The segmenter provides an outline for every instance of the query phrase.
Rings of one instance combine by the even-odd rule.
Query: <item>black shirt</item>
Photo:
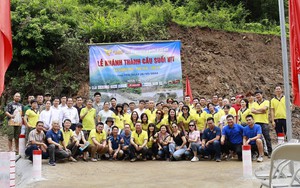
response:
[[[183,132],[181,130],[180,133],[176,136],[173,134],[171,135],[173,139],[173,140],[177,146],[181,146],[183,143],[182,137],[185,136]]]

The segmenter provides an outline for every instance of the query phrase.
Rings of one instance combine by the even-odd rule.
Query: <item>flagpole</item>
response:
[[[292,140],[292,125],[291,118],[290,99],[290,93],[289,74],[289,70],[287,54],[286,34],[285,25],[284,5],[284,4],[283,0],[278,0],[279,10],[280,21],[281,33],[281,37],[282,57],[283,68],[284,84],[284,91],[286,102],[285,100],[286,110],[286,116],[287,132],[286,134],[288,142],[291,138]]]

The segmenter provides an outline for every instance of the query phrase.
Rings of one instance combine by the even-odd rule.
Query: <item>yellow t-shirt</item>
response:
[[[229,110],[228,114],[230,114],[234,116],[235,118],[236,114],[236,111],[232,106]],[[224,109],[220,109],[219,114],[220,112],[220,117],[224,116],[225,114],[225,113]]]
[[[272,100],[271,98],[271,106],[270,108],[274,109],[275,114],[274,115],[274,119],[286,119],[286,111],[285,100],[285,96],[283,96],[279,99],[278,100],[275,96]]]
[[[136,144],[140,146],[143,145],[144,141],[144,140],[148,140],[148,135],[146,131],[142,130],[143,131],[139,134],[135,131],[134,130],[131,134],[131,138],[133,138],[133,140]]]
[[[96,113],[96,109],[93,108],[89,109],[86,107],[84,108],[82,108],[80,112],[80,116],[83,116],[88,110],[88,112],[84,118],[82,120],[83,130],[89,130],[89,131],[93,129],[95,129],[95,123]]]
[[[101,143],[106,140],[107,136],[105,135],[107,135],[105,131],[103,130],[102,129],[102,133],[99,133],[95,130],[97,129],[92,129],[89,136],[88,140],[90,144],[94,146],[94,141],[93,143],[92,138],[94,138],[100,143]]]
[[[205,116],[206,118],[206,113],[204,110],[202,113],[198,113],[194,114],[195,119],[197,123],[197,130],[201,131],[204,130],[206,121]]]
[[[147,131],[148,129],[148,127],[149,123],[142,123],[142,130]]]
[[[135,131],[135,126],[133,122],[132,123],[131,119],[127,119],[126,122],[126,124],[129,124],[130,126],[131,131]]]
[[[256,102],[253,104],[253,108],[257,110],[258,109],[265,107],[268,107],[268,108],[265,113],[261,114],[254,114],[253,113],[254,117],[255,122],[259,123],[263,123],[268,124],[269,122],[268,115],[269,107],[270,104],[268,100],[264,100],[260,103]]]
[[[124,115],[116,115],[114,112],[112,116],[114,119],[114,124],[120,129],[124,129],[124,122],[125,120]]]
[[[70,143],[70,139],[74,136],[74,132],[70,129],[66,132],[66,131],[63,130],[65,129],[61,129],[63,135],[65,146],[66,146]]]
[[[148,122],[150,123],[154,123],[155,122],[156,114],[156,109],[155,109],[152,111],[148,109],[146,109],[145,112],[147,114],[148,118]]]
[[[35,112],[31,109],[27,110],[25,114],[28,118],[28,120],[27,120],[29,125],[31,126],[29,127],[35,128],[36,126],[37,121],[38,123],[39,115],[40,115],[39,111]]]
[[[155,122],[156,128],[158,131],[162,125],[167,125],[168,124],[166,120],[167,119],[162,119],[159,123]]]
[[[183,117],[183,115],[179,116],[178,119],[178,123],[183,123],[183,126],[186,131],[190,130],[189,129],[188,125],[190,121],[195,120],[197,119],[193,116],[195,115],[190,114],[188,118]]]
[[[241,112],[241,108],[238,112],[239,120],[239,124],[241,124],[245,125],[247,123],[246,118],[247,115],[251,114],[251,110],[247,108],[246,110],[242,111]]]
[[[130,119],[131,115],[127,113],[125,113],[124,115],[123,113],[124,119],[124,123],[128,122]]]
[[[147,148],[152,148],[154,142],[153,141],[153,137],[152,135],[147,143]],[[148,136],[149,138],[149,135]]]
[[[205,121],[206,123],[207,119],[207,118],[212,117],[214,118],[214,122],[215,126],[218,126],[218,124],[220,120],[220,119],[222,116],[221,117],[220,112],[217,112],[213,114],[207,113],[206,112]]]

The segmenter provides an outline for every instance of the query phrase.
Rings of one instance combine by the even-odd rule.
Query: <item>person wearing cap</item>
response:
[[[83,152],[83,160],[86,161],[87,161],[87,154],[88,148],[86,147],[90,144],[88,143],[90,142],[86,141],[85,136],[82,130],[83,128],[83,127],[82,123],[78,123],[76,126],[76,128],[74,132],[74,135],[79,142],[79,145],[80,147],[78,151],[75,156],[79,155],[77,154],[82,154]],[[80,149],[80,148],[85,148],[81,150]]]
[[[91,144],[88,146],[88,150],[91,155],[91,161],[96,162],[97,160],[96,153],[100,154],[101,155],[105,154],[108,150],[107,141],[106,142],[107,136],[107,135],[104,129],[104,125],[102,122],[98,122],[100,123],[97,123],[96,128],[91,130],[88,140],[88,142]]]
[[[109,160],[114,160],[121,159],[123,155],[123,152],[121,148],[121,136],[117,133],[119,133],[119,128],[117,126],[113,126],[112,129],[112,133],[110,137],[109,135],[108,144],[108,148],[109,156],[110,154]]]
[[[60,129],[59,121],[58,120],[54,120],[53,122],[52,120],[52,129],[50,130],[46,133],[46,137],[48,145],[49,164],[51,166],[55,166],[56,164],[57,159],[71,158],[71,154],[67,148],[67,147],[65,144],[63,134],[61,130]]]
[[[47,159],[48,157],[47,148],[48,148],[45,142],[45,139],[46,137],[43,130],[44,124],[42,121],[38,121],[36,125],[36,128],[32,130],[29,134],[28,141],[25,152],[26,156],[30,157],[28,159],[32,161],[33,159],[33,150],[42,150],[42,159]]]
[[[64,125],[61,131],[63,135],[64,141],[62,141],[68,150],[69,151],[71,152],[71,156],[69,158],[70,161],[76,162],[76,159],[74,159],[75,155],[78,153],[79,147],[79,142],[76,137],[74,133],[70,128],[72,124],[70,119],[65,119],[64,121]]]
[[[50,92],[45,92],[44,97],[44,101],[46,102],[47,101],[51,101],[51,96]]]
[[[257,101],[255,102],[254,103],[252,107],[251,112],[254,116],[255,123],[260,125],[261,127],[263,136],[266,142],[268,152],[268,156],[269,158],[271,157],[272,149],[272,145],[270,136],[269,131],[269,119],[268,115],[269,109],[270,104],[269,101],[264,99],[262,94],[263,92],[259,90],[258,89],[255,93],[255,94]]]
[[[83,131],[86,139],[88,138],[91,130],[95,128],[96,109],[94,108],[93,107],[93,103],[92,99],[88,99],[87,102],[87,106],[81,109],[80,114],[80,118],[82,121]]]
[[[19,150],[19,136],[21,132],[22,121],[22,117],[24,109],[23,105],[20,103],[21,97],[20,93],[15,93],[13,97],[13,101],[7,104],[6,108],[5,109],[5,114],[8,119],[7,133],[8,137],[8,145],[9,151],[13,151],[12,147],[13,145],[13,139],[15,142],[15,149],[17,153]]]
[[[129,146],[130,152],[130,161],[133,162],[137,160],[136,156],[140,154],[142,154],[142,157],[144,161],[148,159],[146,159],[147,151],[147,147],[148,135],[146,131],[142,130],[142,128],[141,121],[140,123],[139,121],[135,123],[135,132],[134,130],[131,134],[130,144],[132,144]]]
[[[114,119],[112,117],[108,117],[105,122],[104,129],[104,130],[107,134],[107,137],[111,135],[112,131],[112,127],[114,126]]]
[[[100,92],[96,92],[95,91],[94,96],[93,108],[96,109],[96,115],[98,115],[98,114],[103,108],[103,106],[101,104],[101,94]],[[97,120],[94,122],[97,123]]]
[[[72,125],[71,125],[70,129],[74,131],[78,122],[79,122],[79,118],[77,109],[74,107],[73,106],[73,100],[72,98],[68,98],[67,101],[67,108],[65,108],[61,111],[63,111],[63,122],[66,118],[67,119],[71,120]]]
[[[123,113],[124,115],[123,110],[123,105],[119,103],[118,105],[117,103],[116,110],[115,109],[114,114],[111,116],[113,117],[115,121],[115,125],[120,129],[118,130],[122,130],[124,127],[124,125],[125,119]]]
[[[250,114],[246,116],[247,125],[243,130],[243,145],[251,145],[252,160],[257,160],[257,162],[262,162],[263,160],[263,154],[264,154],[263,150],[262,131],[261,126],[257,124],[256,125],[253,118],[254,117]],[[257,157],[256,152],[258,151],[259,156]]]
[[[242,153],[243,133],[243,127],[240,125],[235,123],[234,120],[234,116],[230,114],[226,116],[227,124],[227,125],[223,127],[222,131],[221,142],[221,149],[228,155],[229,155],[229,151],[234,151],[238,156],[238,160],[242,160]]]
[[[287,130],[286,125],[286,110],[285,101],[285,97],[283,94],[282,89],[280,86],[276,86],[275,91],[275,97],[271,99],[271,107],[270,105],[271,111],[271,120],[273,128],[275,128],[276,133],[278,136],[278,133],[282,133],[286,134]]]
[[[25,114],[24,121],[26,128],[26,139],[28,139],[28,136],[31,130],[32,131],[34,129],[37,123],[37,122],[39,119],[40,112],[38,110],[38,105],[36,100],[35,99],[31,101],[31,109],[27,110]]]

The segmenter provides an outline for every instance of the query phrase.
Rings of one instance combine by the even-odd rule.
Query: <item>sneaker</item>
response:
[[[70,158],[69,156],[69,161],[76,162],[78,161],[71,156]]]
[[[129,161],[131,162],[135,162],[137,159],[138,158],[133,158]]]
[[[56,163],[54,162],[49,162],[48,164],[51,166],[56,166]]]
[[[93,158],[91,158],[92,163],[93,162],[97,162],[97,159]]]
[[[257,155],[255,154],[253,155],[252,156],[252,161],[258,160],[257,159]]]
[[[191,162],[194,162],[199,161],[199,158],[194,156],[191,160]]]
[[[257,158],[257,162],[263,162],[263,156],[260,156]]]
[[[222,159],[218,158],[217,157],[216,162],[221,162],[221,160]]]

